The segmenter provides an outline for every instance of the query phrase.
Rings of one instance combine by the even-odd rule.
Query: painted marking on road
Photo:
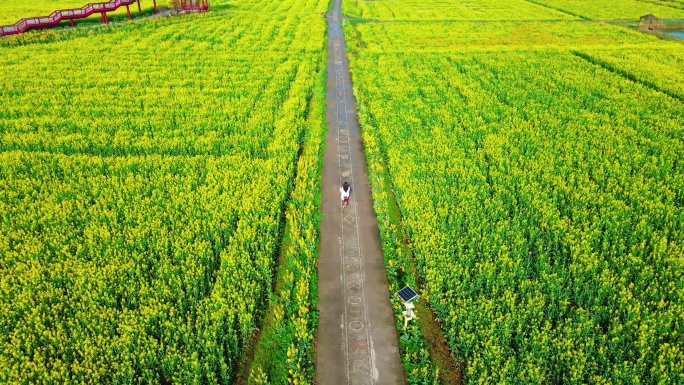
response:
[[[349,324],[349,328],[352,330],[357,331],[361,330],[365,327],[364,326],[363,322],[359,321],[351,321]]]

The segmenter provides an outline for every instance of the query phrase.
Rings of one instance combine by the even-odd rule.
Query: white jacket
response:
[[[351,188],[352,187],[349,187],[349,191],[344,191],[344,188],[342,187],[340,187],[341,199],[348,198],[350,196]]]

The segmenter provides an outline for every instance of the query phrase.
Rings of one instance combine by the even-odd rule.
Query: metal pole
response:
[[[74,25],[74,20],[72,19],[70,19],[70,23],[72,28],[76,25]]]
[[[131,15],[129,7],[129,5],[126,5],[127,13],[128,20],[129,19],[131,19]]]
[[[141,13],[141,9],[140,0],[137,0],[138,12]]]
[[[156,0],[153,1],[154,7],[154,12],[155,14],[158,13],[157,5]]]

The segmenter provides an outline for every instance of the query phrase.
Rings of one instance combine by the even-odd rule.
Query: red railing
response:
[[[107,2],[91,3],[80,8],[54,11],[48,16],[24,18],[12,25],[0,26],[0,36],[10,35],[22,33],[29,29],[36,28],[41,28],[54,26],[65,20],[72,20],[77,19],[89,17],[94,13],[101,13],[103,23],[108,23],[106,13],[113,11],[122,6],[128,6],[137,2],[139,11],[140,7],[139,0],[111,0]],[[128,14],[130,19],[130,10]]]
[[[87,18],[94,13],[101,13],[103,23],[108,24],[107,13],[114,11],[122,6],[126,6],[128,19],[132,18],[131,17],[129,5],[137,2],[139,12],[141,13],[140,0],[111,0],[106,2],[92,3],[86,5],[80,8],[54,11],[48,16],[44,16],[27,18],[23,18],[15,24],[10,25],[0,26],[0,36],[19,34],[24,32],[29,29],[51,27],[56,25],[65,20],[70,20],[72,28],[74,25],[73,19]],[[209,0],[182,0],[182,10],[186,12],[199,12],[208,11],[209,7]],[[154,13],[158,12],[156,0],[154,0]]]

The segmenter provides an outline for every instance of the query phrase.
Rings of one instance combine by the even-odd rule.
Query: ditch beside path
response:
[[[390,305],[388,287],[379,234],[367,173],[367,166],[359,129],[356,103],[353,96],[349,68],[341,26],[340,0],[334,0],[333,9],[328,18],[329,53],[326,104],[327,129],[323,168],[322,198],[318,271],[319,275],[319,297],[318,308],[320,315],[316,348],[316,384],[321,385],[390,385],[405,384],[393,313]],[[349,207],[342,208],[339,189],[343,181],[350,182],[352,190]]]

